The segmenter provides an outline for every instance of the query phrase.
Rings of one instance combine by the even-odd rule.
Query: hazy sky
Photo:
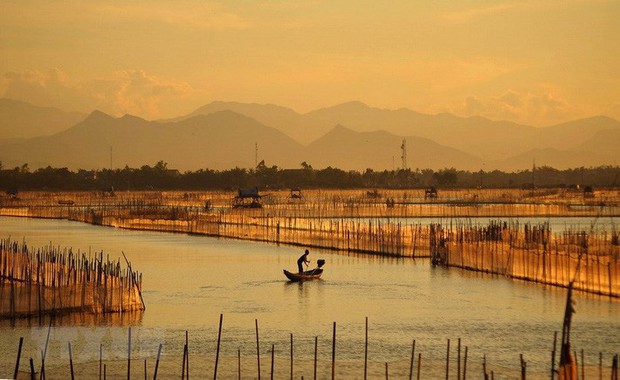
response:
[[[620,119],[620,0],[429,1],[415,0],[369,1],[308,0],[234,1],[177,0],[85,1],[0,0],[0,96],[85,112],[96,108],[117,115],[129,113],[151,119],[181,115],[214,100],[283,104],[301,113],[356,99],[371,106],[394,109],[404,107],[425,113],[450,112],[463,116],[478,115],[536,125],[548,125],[577,118],[603,114]]]

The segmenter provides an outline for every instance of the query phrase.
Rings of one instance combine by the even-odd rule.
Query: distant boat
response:
[[[320,279],[323,272],[322,266],[325,264],[325,260],[319,259],[317,262],[317,268],[300,273],[295,273],[284,270],[283,271],[284,274],[290,281],[295,282],[314,280]]]

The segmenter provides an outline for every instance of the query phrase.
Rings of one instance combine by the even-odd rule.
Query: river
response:
[[[2,217],[0,223],[1,236],[24,241],[34,248],[50,244],[88,253],[102,251],[114,259],[127,255],[133,267],[143,273],[143,293],[147,311],[137,316],[94,318],[78,317],[57,319],[51,329],[46,361],[48,378],[67,378],[69,373],[67,342],[72,344],[74,365],[78,374],[87,377],[97,373],[100,347],[110,376],[126,376],[129,328],[132,335],[132,377],[143,378],[144,359],[151,378],[159,344],[163,345],[159,374],[163,378],[180,376],[185,332],[188,331],[191,377],[213,377],[220,313],[223,318],[218,374],[223,378],[236,378],[239,353],[243,378],[257,378],[256,329],[258,324],[262,376],[269,376],[272,344],[275,348],[275,378],[289,378],[291,333],[293,337],[295,378],[312,378],[315,337],[318,343],[318,378],[329,378],[331,371],[333,325],[336,321],[336,378],[363,378],[365,327],[368,317],[368,378],[385,377],[387,361],[391,378],[408,377],[412,344],[415,338],[416,366],[418,353],[422,354],[422,378],[442,377],[445,372],[447,342],[450,338],[451,373],[456,374],[457,338],[461,339],[461,359],[468,346],[467,372],[475,378],[480,378],[482,358],[486,355],[488,372],[494,371],[497,378],[518,378],[520,353],[527,362],[528,378],[548,378],[554,331],[561,331],[566,298],[566,290],[464,271],[430,267],[429,261],[310,250],[311,266],[320,258],[327,260],[322,280],[298,284],[286,282],[282,269],[294,270],[303,248],[188,235],[131,231],[65,221]],[[620,351],[620,302],[576,293],[571,341],[576,351],[584,350],[588,372],[597,373],[599,352],[603,353],[604,366],[609,367],[612,355]],[[20,369],[28,372],[30,357],[38,366],[48,333],[48,321],[0,322],[0,378],[12,376],[20,336],[25,338]]]

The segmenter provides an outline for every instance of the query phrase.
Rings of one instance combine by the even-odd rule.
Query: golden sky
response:
[[[540,126],[601,114],[620,118],[620,0],[429,1],[417,0],[368,1],[364,0],[273,0],[269,1],[141,0],[123,1],[75,0],[0,0],[0,96],[87,113],[96,108],[115,115],[129,113],[150,119],[178,116],[215,100],[279,104],[303,112],[356,99],[374,107],[394,109],[405,107],[424,113],[451,112],[460,116],[478,115]]]

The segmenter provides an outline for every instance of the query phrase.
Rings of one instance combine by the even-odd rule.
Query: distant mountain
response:
[[[83,119],[86,115],[74,112],[65,112],[55,108],[47,107],[40,107],[21,101],[3,98],[0,98],[0,139],[19,138],[26,138],[49,135],[59,132],[70,127]]]
[[[401,146],[403,138],[384,131],[366,132],[357,132],[339,125],[324,136],[307,146],[307,162],[317,168],[330,166],[345,169],[359,170],[363,171],[368,168],[375,170],[382,170],[402,167]],[[481,159],[458,150],[438,144],[428,139],[417,137],[405,137],[407,152],[406,165],[410,168],[423,168],[440,169],[454,167],[462,169],[476,170],[480,168],[482,163]]]
[[[269,166],[276,165],[282,168],[298,168],[303,160],[318,169],[329,166],[347,169],[364,170],[368,168],[379,170],[401,167],[401,142],[406,139],[408,168],[439,169],[449,167],[471,170],[522,170],[531,168],[535,160],[537,166],[548,165],[559,169],[570,167],[612,165],[620,164],[620,121],[600,116],[542,128],[537,128],[504,121],[494,121],[479,117],[462,118],[449,114],[426,115],[407,109],[389,110],[370,107],[360,102],[350,102],[302,114],[281,106],[227,102],[212,102],[183,117],[161,121],[149,121],[129,115],[118,118],[96,111],[71,127],[49,135],[15,140],[0,140],[0,159],[5,167],[20,166],[27,162],[31,168],[50,166],[88,169],[109,167],[111,158],[113,167],[152,165],[161,160],[166,161],[170,167],[181,170],[242,168],[254,167],[257,154]],[[12,111],[18,109],[20,103],[4,99],[0,104],[9,104]],[[20,105],[35,114],[40,111],[27,104]],[[15,115],[10,123],[17,125],[19,117]],[[43,109],[56,114],[59,110]]]
[[[605,154],[613,157],[613,161],[608,164],[620,164],[620,129],[616,129],[600,130],[590,137],[581,141],[573,147],[574,150],[583,151],[596,152],[600,154]]]
[[[8,167],[28,163],[32,169],[46,166],[90,169],[110,167],[110,157],[113,167],[152,165],[161,160],[167,162],[171,168],[182,170],[196,170],[201,168],[224,169],[235,167],[255,167],[255,144],[258,144],[260,157],[272,165],[288,167],[294,162],[297,167],[302,160],[296,159],[302,146],[281,132],[263,125],[248,117],[229,111],[223,111],[208,115],[200,115],[177,122],[162,123],[149,121],[128,115],[117,119],[96,110],[86,119],[67,130],[52,136],[0,143],[4,165]]]
[[[308,143],[315,140],[329,131],[336,125],[343,125],[353,131],[362,132],[385,131],[397,136],[414,136],[431,140],[444,147],[450,147],[474,157],[480,157],[485,164],[483,168],[503,168],[504,163],[513,162],[522,162],[516,157],[530,157],[538,152],[541,157],[564,167],[570,162],[576,162],[575,157],[589,157],[583,161],[602,165],[619,160],[620,150],[601,155],[593,146],[577,146],[591,138],[600,131],[620,130],[620,122],[611,118],[600,116],[579,120],[548,127],[539,128],[506,121],[495,121],[480,117],[463,118],[447,113],[432,115],[423,114],[404,108],[393,110],[370,107],[362,102],[353,101],[313,111],[302,115],[290,109],[271,105],[214,102],[197,110],[193,113],[208,113],[228,108],[256,119],[267,125],[274,127],[303,143]],[[416,152],[412,145],[408,149],[409,167],[424,167],[424,152]],[[531,167],[531,163],[519,168],[524,169]],[[458,167],[461,163],[454,162],[452,166]],[[552,158],[553,154],[557,154],[557,158]],[[399,151],[395,156],[400,157]]]
[[[244,103],[216,101],[201,107],[189,114],[172,120],[177,121],[193,117],[199,115],[208,115],[217,112],[229,110],[249,117],[267,126],[273,127],[281,131],[301,143],[308,143],[326,133],[335,124],[331,124],[328,128],[321,128],[313,125],[300,114],[289,108],[279,106],[270,104],[263,105],[254,103]]]
[[[486,166],[492,169],[496,168],[507,171],[515,171],[527,169],[531,169],[535,163],[536,167],[547,166],[557,169],[561,169],[585,167],[593,167],[614,164],[612,156],[590,151],[566,150],[559,150],[551,148],[534,149],[498,162],[491,162]]]

